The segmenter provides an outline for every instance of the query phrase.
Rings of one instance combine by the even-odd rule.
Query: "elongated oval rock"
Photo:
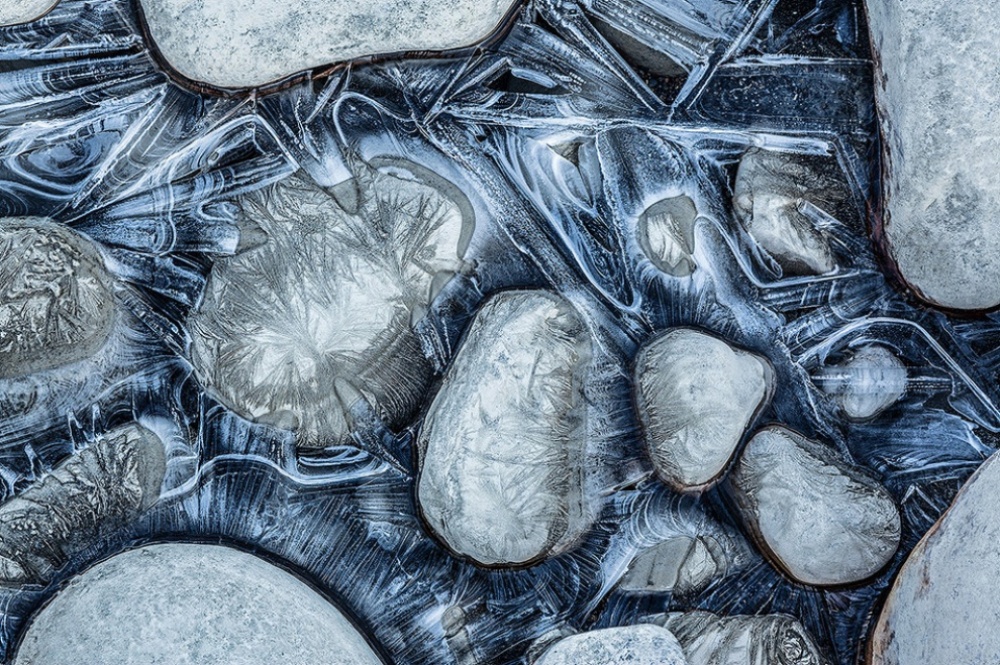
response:
[[[860,581],[876,573],[891,559],[899,544],[901,524],[898,510],[891,497],[879,483],[858,469],[849,465],[830,449],[785,428],[775,426],[763,429],[748,443],[731,478],[734,491],[742,516],[762,549],[789,576],[803,583],[818,586],[839,585]]]
[[[989,309],[1000,305],[1000,181],[995,177],[1000,168],[1000,135],[996,130],[995,106],[1000,94],[1000,74],[996,66],[996,45],[1000,37],[1000,25],[995,19],[996,6],[988,0],[954,3],[931,0],[865,0],[878,73],[875,90],[883,143],[883,193],[882,224],[886,246],[903,279],[923,298],[934,305],[963,310]]]
[[[187,78],[218,87],[255,87],[316,67],[366,57],[410,51],[442,51],[473,45],[492,35],[516,0],[459,0],[374,0],[366,2],[347,0],[250,0],[246,2],[227,2],[216,0],[140,0],[148,31],[157,49],[172,67]]]
[[[716,479],[727,465],[751,420],[772,391],[773,371],[767,359],[734,347],[715,336],[691,328],[678,328],[666,331],[645,344],[637,357],[635,369],[636,403],[646,443],[658,475],[666,482],[678,489],[700,488]]]
[[[949,508],[912,551],[898,574],[877,622],[869,647],[869,664],[874,665],[920,665],[934,663],[1000,663],[1000,633],[997,629],[997,618],[1000,614],[1000,582],[995,573],[1000,566],[1000,457],[994,453],[967,482]]]
[[[349,620],[333,605],[293,575],[253,555],[224,546],[178,543],[153,545],[125,552],[97,565],[72,580],[31,621],[14,661],[15,665],[78,665],[85,663],[184,665],[251,665],[293,662],[304,665],[380,665],[384,663]]]
[[[109,337],[114,321],[113,282],[96,247],[90,240],[62,225],[40,218],[0,218],[0,378],[21,376],[81,360],[95,353]]]
[[[562,639],[552,645],[536,660],[534,665],[688,665],[681,647],[671,632],[661,627],[650,624],[602,629],[573,635]]]
[[[454,551],[485,565],[520,564],[530,562],[570,544],[584,527],[581,469],[584,435],[583,373],[590,358],[590,337],[573,308],[560,297],[544,292],[504,292],[488,300],[477,314],[427,414],[419,440],[421,464],[417,490],[421,511],[434,532]]]
[[[845,361],[824,371],[820,377],[825,391],[838,402],[844,414],[851,420],[866,420],[876,416],[900,399],[906,391],[907,381],[907,371],[905,366],[893,352],[881,345],[870,344],[859,348]]]

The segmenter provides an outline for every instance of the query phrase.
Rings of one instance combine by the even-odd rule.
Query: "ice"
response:
[[[681,195],[658,201],[645,210],[639,218],[638,231],[639,242],[644,252],[657,268],[673,276],[682,277],[690,275],[696,267],[693,257],[694,249],[694,225],[697,211],[693,202],[689,197]]]
[[[835,451],[783,427],[771,426],[755,434],[743,452],[731,479],[744,520],[763,551],[783,570],[795,580],[810,585],[842,585],[861,581],[877,573],[894,555],[900,542],[901,518],[892,497],[875,479],[840,458]]]
[[[172,543],[144,546],[107,559],[75,578],[32,620],[13,660],[14,664],[76,665],[86,663],[240,665],[289,662],[304,665],[380,665],[384,662],[349,619],[339,609],[297,577],[259,557],[229,547],[208,544]]]
[[[442,285],[466,264],[461,260],[474,223],[447,194],[450,190],[414,164],[387,162],[381,170],[368,168],[359,179],[360,203],[356,214],[346,212],[330,193],[300,174],[242,202],[243,223],[258,239],[240,254],[220,260],[214,265],[203,304],[189,322],[193,339],[192,361],[199,377],[224,402],[245,417],[295,430],[301,447],[321,447],[341,442],[350,434],[354,410],[364,403],[389,426],[398,427],[412,416],[428,386],[432,370],[410,325],[421,318]]]
[[[907,390],[907,371],[905,366],[893,352],[881,345],[870,344],[858,348],[843,362],[825,369],[818,378],[826,392],[837,401],[847,417],[853,420],[866,420],[874,417],[897,402]]]
[[[773,390],[774,376],[769,362],[760,356],[735,348],[716,336],[692,328],[674,328],[655,336],[641,348],[635,367],[636,401],[646,443],[659,476],[677,489],[699,489],[712,482],[722,473],[739,444],[745,430]]]
[[[206,0],[140,0],[140,4],[154,44],[168,64],[189,80],[217,87],[257,87],[318,67],[361,58],[410,51],[445,51],[471,46],[489,37],[516,3],[512,0],[500,0],[451,2],[444,0],[373,1],[360,4],[344,0],[251,0],[247,3]]]
[[[566,637],[552,645],[535,661],[536,665],[687,665],[682,649],[676,638],[666,629],[649,624],[596,630]]]
[[[96,246],[88,239],[48,220],[37,218],[0,218],[0,378],[15,377],[72,363],[94,354],[109,337],[115,318],[112,279]]]
[[[628,571],[619,584],[623,591],[651,593],[669,591],[679,594],[689,594],[703,589],[726,571],[726,556],[718,542],[709,536],[700,537],[677,536],[645,549],[630,563]]]
[[[585,408],[582,392],[584,374],[591,352],[590,336],[573,308],[562,298],[543,291],[512,291],[499,294],[487,301],[477,313],[437,395],[431,403],[419,439],[421,465],[417,492],[421,511],[434,532],[455,552],[486,565],[525,564],[566,548],[578,538],[586,523],[582,492]]]

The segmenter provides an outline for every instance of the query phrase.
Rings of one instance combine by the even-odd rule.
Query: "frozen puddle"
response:
[[[365,57],[416,51],[445,51],[473,45],[490,36],[516,4],[515,0],[368,0],[362,3],[349,0],[253,0],[249,3],[226,0],[139,0],[148,30],[157,50],[176,72],[189,79],[217,87],[233,88],[261,86],[305,70]]]

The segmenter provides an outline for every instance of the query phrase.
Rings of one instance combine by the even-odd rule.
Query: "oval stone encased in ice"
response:
[[[430,527],[453,551],[485,565],[523,564],[537,559],[572,541],[582,528],[581,481],[584,440],[583,374],[591,353],[590,336],[573,308],[561,297],[541,291],[503,292],[489,299],[477,313],[429,409],[419,440],[421,466],[416,495],[422,512]]]
[[[674,634],[682,646],[689,665],[826,665],[828,661],[800,622],[791,616],[782,614],[721,616],[707,611],[672,613],[655,622],[662,625]]]
[[[683,652],[676,638],[667,629],[651,624],[601,629],[577,634],[562,639],[549,646],[533,665],[688,665]]]
[[[229,547],[203,544],[175,543],[144,546],[107,559],[71,580],[31,621],[13,662],[17,665],[79,665],[83,663],[117,663],[123,665],[188,665],[258,665],[262,663],[294,663],[304,665],[381,665],[383,661],[340,610],[292,574],[260,558]]]
[[[892,558],[899,544],[901,524],[899,512],[891,496],[877,481],[840,458],[836,452],[791,430],[773,425],[758,432],[746,446],[730,478],[742,517],[763,551],[792,578],[803,583],[818,586],[840,585],[861,581],[875,574]]]
[[[734,347],[716,336],[690,328],[674,328],[659,334],[642,346],[636,361],[634,374],[637,408],[645,441],[658,475],[673,487],[683,490],[702,487],[717,478],[726,467],[750,422],[772,392],[773,370],[765,358]]]

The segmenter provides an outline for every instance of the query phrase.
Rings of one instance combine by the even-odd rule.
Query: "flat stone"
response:
[[[155,434],[137,425],[130,425],[106,435],[64,462],[21,494],[0,505],[0,585],[44,584],[75,555],[140,516],[158,500],[166,467],[164,445]]]
[[[658,201],[649,206],[639,217],[637,229],[638,240],[643,251],[653,264],[660,270],[676,277],[687,277],[697,268],[693,257],[695,245],[695,222],[698,214],[694,202],[684,194]]]
[[[243,3],[215,0],[139,0],[149,33],[158,51],[173,69],[188,79],[218,87],[236,88],[261,86],[305,70],[366,57],[412,51],[444,51],[473,45],[491,36],[514,6],[516,0],[405,0],[373,0],[361,3],[350,0],[248,0]]]
[[[415,414],[434,374],[411,325],[421,318],[441,287],[464,266],[462,259],[474,223],[454,186],[417,165],[400,160],[380,169],[367,170],[357,180],[357,210],[346,211],[334,194],[299,175],[241,202],[244,226],[257,229],[246,249],[234,256],[219,259],[213,267],[201,306],[190,318],[193,363],[199,380],[219,399],[243,417],[296,431],[299,447],[316,448],[343,442],[353,429],[352,415],[363,402],[390,427],[398,427]]]
[[[713,335],[689,328],[674,328],[655,336],[640,348],[634,371],[637,409],[645,440],[658,475],[677,490],[699,489],[715,480],[724,470],[752,419],[773,391],[773,371],[767,359],[734,347]]]
[[[561,639],[546,649],[533,665],[688,665],[684,654],[676,638],[667,629],[649,624],[603,629],[577,634]]]
[[[792,155],[753,148],[744,155],[738,168],[733,194],[735,211],[751,237],[774,258],[787,274],[823,274],[831,271],[837,266],[827,237],[803,212],[804,203],[814,197],[823,197],[834,185],[830,180]]]
[[[628,569],[618,586],[622,591],[652,593],[673,592],[677,594],[685,594],[702,590],[725,572],[726,562],[721,546],[711,537],[700,537],[678,536],[644,549],[630,564]]]
[[[582,455],[585,438],[584,422],[583,373],[590,359],[590,337],[573,308],[559,296],[539,291],[510,291],[491,297],[476,315],[430,407],[418,441],[421,467],[418,483],[418,501],[424,517],[437,535],[454,551],[485,565],[529,563],[572,543],[586,525],[582,503]]]
[[[261,663],[294,663],[304,665],[379,665],[383,662],[349,620],[337,608],[295,576],[255,556],[225,546],[177,543],[153,545],[125,552],[100,563],[75,578],[32,619],[14,660],[14,665],[79,665],[83,663],[114,663],[124,665],[257,665]]]
[[[1000,39],[1000,24],[995,19],[996,5],[988,0],[944,4],[935,0],[865,0],[877,70],[876,99],[883,143],[883,196],[881,218],[886,246],[903,279],[927,302],[944,307],[965,310],[991,309],[1000,304],[1000,183],[994,175],[1000,170],[1000,134],[996,130],[996,101],[1000,96],[1000,73],[996,66],[996,45]]]
[[[869,344],[856,349],[846,360],[825,370],[822,375],[823,389],[836,400],[847,419],[860,421],[871,419],[898,401],[905,394],[907,383],[907,369],[900,359],[890,350],[881,345]]]
[[[911,552],[898,574],[873,632],[869,648],[869,663],[873,665],[918,665],[934,663],[1000,663],[1000,636],[995,621],[1000,614],[1000,582],[995,574],[1000,565],[1000,458],[994,453],[966,483],[949,508]]]
[[[657,622],[674,634],[681,645],[689,665],[825,665],[829,663],[803,626],[793,617],[779,614],[756,616],[741,615],[721,616],[706,611],[693,611],[682,613],[670,613]]]
[[[850,465],[831,449],[785,428],[775,426],[762,429],[749,442],[730,478],[743,519],[759,545],[775,564],[795,580],[815,586],[841,585],[861,581],[875,574],[892,558],[899,544],[901,523],[897,507],[888,493],[878,482],[859,469]]]
[[[21,376],[75,362],[93,355],[109,337],[115,318],[112,279],[106,269],[102,256],[92,241],[64,226],[41,218],[0,218],[0,379]]]
[[[29,22],[41,17],[57,5],[60,0],[0,0],[0,25],[14,25]]]

